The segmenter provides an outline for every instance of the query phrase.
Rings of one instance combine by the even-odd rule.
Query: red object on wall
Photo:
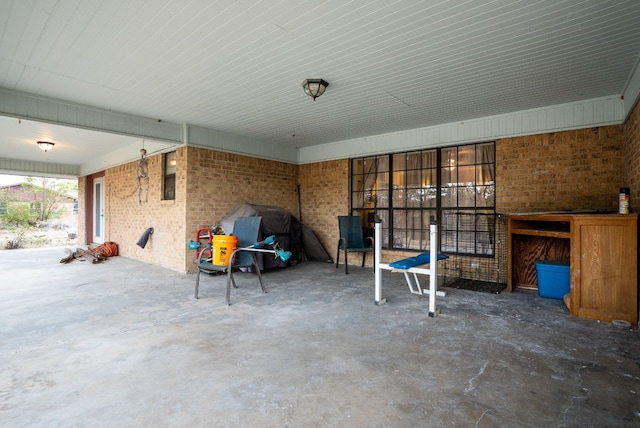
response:
[[[212,240],[213,234],[209,228],[199,228],[196,234],[196,242],[200,243],[200,247],[196,251],[196,260],[200,259],[200,255],[201,251],[204,253],[205,257],[210,258],[212,257],[212,251],[211,247],[208,249],[203,247],[207,244],[212,244]]]

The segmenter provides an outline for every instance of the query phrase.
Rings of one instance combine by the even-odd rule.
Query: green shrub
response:
[[[24,226],[31,226],[35,225],[38,218],[38,214],[32,211],[28,204],[10,204],[6,213],[7,214],[2,215],[2,222],[9,225]]]
[[[16,236],[8,241],[5,246],[5,249],[18,249],[23,248],[25,241],[25,239],[26,231],[22,230],[19,230],[17,236]]]

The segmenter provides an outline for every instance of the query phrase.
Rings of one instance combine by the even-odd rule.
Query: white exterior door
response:
[[[93,180],[93,234],[92,241],[93,243],[102,244],[104,241],[104,199],[105,201],[104,192],[104,177],[100,177]]]

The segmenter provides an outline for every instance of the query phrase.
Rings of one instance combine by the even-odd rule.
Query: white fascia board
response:
[[[494,140],[504,138],[610,125],[624,123],[624,108],[620,95],[611,96],[487,117],[397,132],[328,143],[299,149],[298,163],[302,164],[395,152],[416,150]]]
[[[85,176],[117,166],[141,160],[141,154],[140,149],[145,148],[147,157],[157,154],[174,150],[182,145],[180,144],[146,140],[142,140],[138,143],[110,152],[103,156],[95,158],[79,166],[79,176]]]
[[[638,58],[635,69],[624,88],[623,93],[624,112],[625,122],[629,115],[640,98],[640,58]]]
[[[192,125],[188,125],[188,130],[185,131],[188,146],[211,149],[231,153],[264,159],[296,164],[298,156],[297,150],[293,150],[285,146],[261,141],[245,137],[222,132],[208,128]]]

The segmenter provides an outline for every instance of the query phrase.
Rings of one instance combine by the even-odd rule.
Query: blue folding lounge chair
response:
[[[195,291],[195,298],[198,299],[200,274],[205,273],[209,274],[217,272],[223,272],[227,273],[226,303],[230,306],[230,294],[231,284],[237,288],[233,273],[241,268],[253,268],[253,271],[257,274],[263,293],[267,293],[256,257],[256,253],[266,251],[258,249],[252,247],[258,240],[261,221],[261,217],[240,217],[235,220],[233,233],[238,239],[237,248],[231,255],[228,265],[220,266],[212,264],[210,260],[205,259],[203,255],[207,251],[201,251],[199,260],[197,260],[197,264],[198,270],[196,278]]]
[[[363,230],[360,216],[338,216],[340,237],[338,243],[338,247],[336,261],[336,268],[338,268],[340,255],[340,251],[344,250],[345,268],[345,273],[348,274],[348,259],[347,254],[351,252],[362,252],[362,265],[364,268],[365,258],[367,253],[373,253],[374,242],[373,238],[369,237],[365,239],[363,237]],[[365,246],[365,240],[369,245],[370,246]]]

